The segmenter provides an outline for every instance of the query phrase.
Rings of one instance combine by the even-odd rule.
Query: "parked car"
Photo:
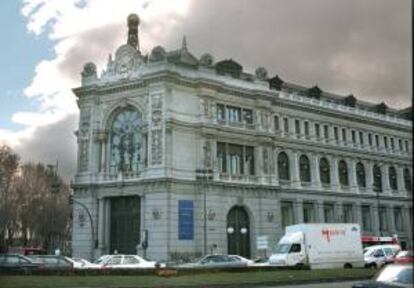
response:
[[[49,270],[49,269],[54,270],[72,270],[74,269],[74,265],[72,261],[67,257],[59,255],[30,255],[32,256],[28,256],[34,263],[38,263],[44,266],[43,267],[43,268]]]
[[[233,257],[229,255],[220,254],[217,254],[213,255],[207,255],[202,257],[198,259],[193,262],[183,264],[176,266],[179,268],[204,268],[227,267],[246,267],[247,263],[236,259]]]
[[[42,265],[38,263],[34,263],[32,260],[25,256],[18,254],[0,254],[0,271],[28,271],[44,269]]]
[[[414,252],[413,250],[410,250],[406,251],[400,251],[395,258],[394,264],[395,263],[414,263]]]
[[[400,246],[398,245],[374,245],[376,246],[371,246],[364,249],[364,255],[365,267],[374,268],[379,268],[386,264],[388,264],[394,262],[394,259],[396,255],[400,250]]]
[[[85,259],[81,258],[76,258],[78,257],[72,258],[68,258],[67,256],[67,259],[73,263],[74,270],[75,269],[100,269],[101,267],[101,265],[93,263],[90,262]]]
[[[116,269],[121,268],[152,268],[165,267],[165,264],[161,264],[154,261],[149,261],[137,255],[130,255],[117,254],[113,255],[105,255],[98,259],[95,263],[96,264],[100,265],[101,268],[112,268]]]
[[[238,261],[245,263],[246,263],[247,266],[254,266],[255,264],[255,262],[254,261],[238,255],[228,255]]]
[[[413,280],[413,273],[414,273],[412,264],[391,264],[386,266],[375,276],[373,280],[366,281],[353,284],[352,288],[385,288],[400,287],[412,288],[414,283]]]

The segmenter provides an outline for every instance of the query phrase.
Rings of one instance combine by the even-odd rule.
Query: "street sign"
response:
[[[268,236],[266,235],[262,235],[264,236],[258,236],[256,239],[257,249],[268,249]]]

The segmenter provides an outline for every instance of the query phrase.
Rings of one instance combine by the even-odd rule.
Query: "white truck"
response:
[[[326,223],[322,224],[299,224],[286,227],[285,234],[280,240],[269,259],[269,264],[275,266],[291,266],[310,265],[311,269],[320,268],[343,268],[364,267],[364,261],[362,244],[361,239],[361,232],[359,224],[331,223]]]

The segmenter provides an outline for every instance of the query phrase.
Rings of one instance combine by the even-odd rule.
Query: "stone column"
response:
[[[341,201],[337,201],[334,205],[334,218],[335,222],[339,223],[343,223],[344,222],[343,207],[343,202]]]
[[[385,152],[386,150],[385,151],[384,137],[383,135],[379,135],[379,151],[381,152]]]
[[[407,195],[407,190],[405,189],[404,172],[404,167],[399,166],[395,166],[397,174],[397,178],[398,192],[400,195]]]
[[[372,231],[374,234],[375,235],[379,235],[379,217],[378,209],[377,205],[370,205],[370,212],[372,227]]]
[[[104,253],[105,243],[105,198],[98,198],[98,228],[97,226],[98,232],[98,245],[99,251],[101,255]]]
[[[315,126],[314,128],[315,123],[311,121],[307,121],[309,122],[309,132],[310,138],[312,141],[316,141],[316,139]]]
[[[279,185],[279,179],[278,168],[277,161],[278,157],[277,157],[279,152],[281,151],[277,147],[273,149],[273,156],[274,156],[272,161],[274,161],[274,182],[272,182],[276,185]]]
[[[366,190],[368,193],[372,193],[373,191],[373,165],[371,161],[363,161],[364,166],[366,170],[365,169],[366,177]]]
[[[292,185],[292,187],[298,188],[301,184],[299,174],[299,168],[298,161],[299,156],[298,155],[299,153],[300,152],[292,150],[294,151],[290,151],[289,156],[291,181]]]
[[[296,136],[295,125],[295,119],[290,117],[289,119],[288,117],[289,129],[289,135],[291,138],[295,138],[295,139],[299,137]]]
[[[358,187],[356,175],[356,163],[355,159],[347,159],[346,162],[347,162],[348,170],[349,184],[349,188],[351,193],[359,193],[359,189]]]
[[[389,179],[389,165],[385,164],[384,164],[379,168],[381,169],[382,179],[383,193],[386,194],[391,194],[390,184]]]
[[[317,223],[325,223],[324,214],[324,202],[322,200],[318,200],[315,202],[315,206],[316,218]]]
[[[411,243],[413,242],[413,236],[412,225],[410,222],[410,214],[409,216],[410,211],[408,206],[404,206],[403,209],[402,216],[403,214],[403,221],[404,229],[408,237],[408,242]]]
[[[396,232],[395,222],[394,211],[394,207],[392,205],[388,205],[386,206],[388,217],[388,229],[391,234],[395,234]]]
[[[336,190],[339,191],[340,187],[338,169],[338,161],[337,157],[331,156],[328,157],[330,164],[330,172],[331,184],[332,190]]]
[[[335,138],[334,131],[334,127],[333,125],[329,125],[328,128],[329,134],[328,143],[332,144],[333,145],[337,145]]]
[[[319,155],[315,153],[313,153],[309,156],[311,156],[310,161],[311,171],[311,175],[312,187],[314,187],[316,189],[321,189],[322,186],[321,185],[319,169]]]
[[[294,210],[295,216],[295,223],[299,224],[304,222],[303,211],[303,200],[301,199],[296,199],[294,203],[294,207],[295,211]]]
[[[358,223],[361,227],[362,230],[362,218],[361,207],[360,203],[356,203],[352,205],[353,215],[353,222]]]

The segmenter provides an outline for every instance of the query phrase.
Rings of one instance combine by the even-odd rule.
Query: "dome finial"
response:
[[[130,14],[127,19],[128,29],[128,33],[127,44],[131,46],[137,50],[139,53],[139,45],[138,30],[138,26],[140,22],[138,15],[133,13],[134,14]]]

